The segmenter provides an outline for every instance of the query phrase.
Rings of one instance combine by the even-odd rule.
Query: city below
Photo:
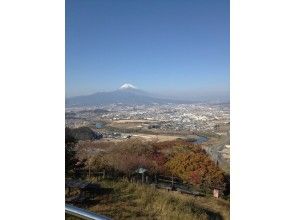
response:
[[[98,136],[95,142],[114,141],[121,141],[126,139],[139,138],[143,140],[160,142],[161,141],[169,141],[179,139],[186,140],[198,144],[210,154],[214,161],[218,163],[224,170],[229,171],[230,125],[230,108],[229,103],[217,104],[198,103],[196,104],[177,104],[173,103],[165,104],[158,104],[156,103],[139,105],[118,103],[114,104],[78,107],[67,107],[65,113],[66,123],[66,127],[74,129],[82,127],[87,127],[94,131]],[[93,152],[93,147],[89,152]]]

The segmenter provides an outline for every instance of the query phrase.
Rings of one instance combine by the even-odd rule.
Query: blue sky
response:
[[[66,0],[66,96],[73,96],[93,93],[99,91],[107,91],[117,89],[122,83],[130,83],[142,89],[157,93],[194,97],[207,94],[214,96],[228,96],[229,90],[229,0],[122,0]]]

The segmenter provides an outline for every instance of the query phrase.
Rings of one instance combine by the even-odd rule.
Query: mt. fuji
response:
[[[125,83],[118,89],[113,91],[107,92],[99,92],[89,95],[82,96],[78,96],[66,99],[66,107],[73,106],[90,106],[110,104],[124,104],[128,105],[141,104],[153,104],[158,103],[156,104],[177,103],[186,103],[188,102],[169,99],[165,99],[157,97],[149,93],[139,89],[135,86],[129,83]]]

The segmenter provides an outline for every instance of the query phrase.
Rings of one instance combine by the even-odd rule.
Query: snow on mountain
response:
[[[106,92],[98,92],[93,94],[68,98],[66,100],[66,106],[88,106],[113,104],[117,103],[134,105],[132,104],[151,104],[158,103],[156,104],[177,103],[183,103],[183,101],[173,100],[158,97],[149,93],[139,89],[133,85],[128,83],[125,83],[117,90]]]
[[[121,90],[128,89],[137,89],[134,85],[127,83],[123,84],[119,89],[123,89]]]

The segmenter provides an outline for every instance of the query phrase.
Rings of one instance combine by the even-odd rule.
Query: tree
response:
[[[70,133],[67,127],[65,130],[65,174],[66,176],[73,175],[75,170],[75,169],[80,168],[84,166],[84,162],[83,161],[79,161],[76,157],[76,153],[75,148],[77,141]]]
[[[213,187],[223,187],[224,183],[224,172],[217,166],[215,164],[210,158],[207,153],[201,150],[195,150],[191,152],[179,152],[174,154],[169,160],[166,164],[166,167],[172,174],[177,176],[185,181],[193,184],[194,185],[206,190]]]
[[[166,172],[165,165],[166,161],[167,163],[167,157],[161,152],[155,149],[154,150],[154,151],[151,155],[150,159],[153,163],[153,172],[156,174],[163,174]]]
[[[151,172],[154,170],[154,163],[150,158],[152,154],[152,146],[147,142],[143,142],[139,139],[132,139],[120,143],[116,145],[111,148],[103,155],[98,155],[94,158],[96,158],[96,167],[101,169],[103,166],[130,177],[132,173],[134,173],[137,169],[141,167],[146,169]]]

